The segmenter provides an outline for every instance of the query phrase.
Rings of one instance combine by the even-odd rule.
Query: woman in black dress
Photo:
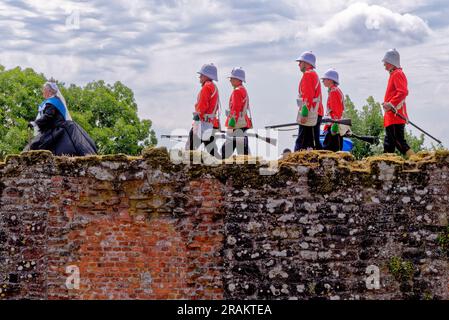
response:
[[[43,92],[44,100],[39,107],[38,111],[38,115],[35,121],[30,123],[34,128],[36,136],[30,144],[29,150],[50,150],[54,155],[61,156],[83,156],[97,153],[97,149],[94,142],[84,130],[76,123],[72,120],[64,98],[55,82],[47,82],[43,88]]]

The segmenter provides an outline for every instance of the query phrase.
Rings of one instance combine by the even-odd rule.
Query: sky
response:
[[[409,82],[408,111],[410,120],[442,140],[445,147],[449,146],[449,22],[449,2],[441,0],[390,1],[348,0],[226,0],[98,0],[80,1],[58,0],[2,0],[0,4],[0,64],[8,68],[27,67],[68,84],[84,85],[91,81],[102,79],[110,83],[121,81],[134,91],[141,118],[152,120],[161,146],[174,146],[168,141],[160,139],[161,134],[180,133],[189,131],[196,100],[200,87],[197,72],[203,64],[213,62],[218,68],[220,97],[223,110],[227,107],[231,89],[228,77],[233,67],[242,67],[247,73],[247,85],[255,128],[261,129],[267,125],[294,122],[297,114],[296,99],[301,74],[295,60],[302,52],[312,50],[317,57],[317,72],[321,75],[331,67],[340,73],[342,91],[349,96],[360,110],[370,95],[382,102],[389,76],[381,61],[387,49],[395,48],[400,52],[402,66]],[[294,140],[291,133],[282,133],[278,153],[287,147],[293,148]],[[323,87],[323,99],[327,100],[327,94]],[[415,135],[419,132],[409,127]]]

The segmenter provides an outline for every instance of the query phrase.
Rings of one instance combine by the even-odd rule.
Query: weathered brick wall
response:
[[[150,153],[146,159],[129,159],[125,157],[73,159],[54,158],[47,153],[31,153],[18,157],[10,157],[1,168],[0,251],[0,285],[2,298],[61,299],[223,299],[222,270],[223,266],[221,254],[223,234],[222,188],[212,179],[190,179],[164,158],[166,167],[162,168],[157,162],[158,153]],[[80,273],[80,290],[69,290],[66,286],[67,266],[78,266]]]
[[[90,157],[79,159],[57,158],[46,152],[30,153],[10,157],[0,167],[0,299],[311,299],[315,298],[338,299],[449,299],[448,235],[449,153],[423,154],[409,163],[392,156],[357,163],[348,154],[312,153],[295,154],[281,164],[278,175],[260,176],[259,165],[222,165],[214,167],[170,163],[167,153],[161,149],[152,149],[139,158],[120,156]],[[368,289],[366,285],[367,268],[378,268],[380,289]],[[80,287],[67,288],[68,266],[76,266],[80,273]]]

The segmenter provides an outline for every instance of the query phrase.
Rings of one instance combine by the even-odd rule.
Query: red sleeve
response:
[[[300,88],[303,100],[306,101],[307,107],[310,110],[315,105],[313,101],[314,99],[316,84],[316,80],[312,73],[304,72],[303,78],[300,85]]]
[[[234,90],[231,96],[231,114],[235,116],[236,121],[237,121],[240,114],[243,110],[244,106],[244,96],[242,91],[238,89]]]
[[[343,111],[342,98],[339,92],[335,90],[336,91],[331,91],[329,95],[329,103],[328,105],[330,110],[330,114],[332,119],[341,119],[342,117]]]
[[[211,87],[207,85],[204,85],[201,90],[200,92],[198,101],[196,107],[196,111],[200,113],[202,117],[206,114],[209,108],[209,103],[211,96],[213,93]]]
[[[407,80],[405,76],[402,72],[399,72],[394,75],[392,80],[395,88],[395,95],[391,98],[389,102],[391,102],[395,107],[399,105],[403,100],[405,100],[408,95],[407,82]]]

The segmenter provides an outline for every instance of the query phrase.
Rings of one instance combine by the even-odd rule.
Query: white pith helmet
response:
[[[400,60],[400,56],[399,52],[396,49],[392,49],[387,51],[382,61],[382,62],[386,62],[398,68],[401,68]]]
[[[229,78],[233,78],[243,81],[241,82],[246,82],[246,75],[244,70],[240,67],[235,67],[231,72],[231,76],[230,74]]]
[[[314,67],[315,69],[316,67],[316,56],[310,51],[308,51],[301,54],[301,56],[295,60],[299,62],[302,61],[308,63]]]
[[[198,72],[197,73],[205,76],[212,80],[218,81],[217,68],[213,63],[209,63],[211,64],[206,64],[202,66],[200,71]]]
[[[322,78],[322,79],[326,79],[333,80],[338,86],[339,82],[339,76],[338,72],[333,69],[329,69],[324,75]]]

